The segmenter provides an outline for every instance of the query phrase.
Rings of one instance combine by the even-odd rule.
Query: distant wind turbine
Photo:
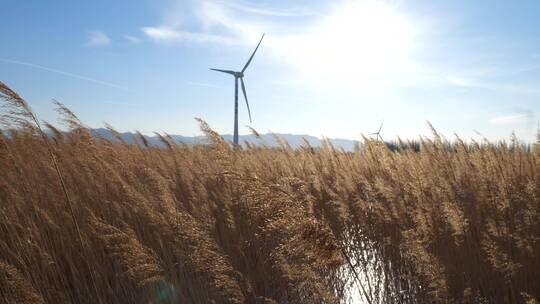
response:
[[[242,89],[245,99],[248,111],[250,122],[251,124],[251,115],[247,95],[243,78],[244,77],[244,73],[248,67],[251,62],[261,43],[265,35],[263,34],[257,46],[249,59],[243,68],[240,72],[230,70],[226,70],[218,69],[211,68],[211,70],[215,71],[229,74],[235,76],[235,100],[234,135],[233,141],[235,146],[238,146],[238,80],[240,79]]]
[[[378,131],[373,133],[369,134],[370,136],[375,135],[376,135],[376,138],[379,139],[384,142],[382,136],[380,134],[384,123],[384,119],[383,119],[379,128]]]

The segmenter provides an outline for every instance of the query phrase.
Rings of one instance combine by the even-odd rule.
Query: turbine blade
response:
[[[251,116],[250,109],[248,101],[247,95],[243,78],[240,78],[241,82],[241,86],[245,99],[248,111],[250,122],[251,123],[252,121]]]
[[[384,118],[382,121],[378,132],[379,132],[379,134],[382,129],[384,122]]]
[[[257,46],[249,59],[242,70],[242,73],[245,72],[245,71],[251,62],[261,43],[265,35],[266,34],[263,34]]]
[[[218,69],[210,68],[210,70],[216,71],[229,74],[234,75],[235,75],[235,72],[230,70],[226,70]]]

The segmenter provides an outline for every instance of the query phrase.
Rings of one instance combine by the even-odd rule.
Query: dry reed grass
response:
[[[407,148],[394,153],[379,142],[366,140],[364,148],[350,154],[333,148],[329,143],[319,150],[308,146],[294,151],[282,140],[280,148],[256,147],[232,149],[202,120],[198,121],[212,144],[192,147],[175,144],[168,135],[160,137],[166,148],[152,147],[140,133],[137,144],[95,138],[68,108],[56,102],[60,114],[70,131],[65,133],[48,124],[52,137],[43,136],[38,121],[22,98],[0,82],[0,96],[5,107],[0,120],[6,127],[0,136],[0,303],[346,303],[357,290],[366,303],[536,303],[540,296],[540,147],[529,149],[517,143],[489,143],[466,145],[461,139],[449,144],[434,131],[434,139],[423,139],[419,153]]]

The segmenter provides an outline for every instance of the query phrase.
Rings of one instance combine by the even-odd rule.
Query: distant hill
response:
[[[251,134],[249,135],[240,135],[239,140],[242,144],[248,142],[252,144],[261,145],[263,144],[272,147],[277,147],[278,145],[275,138],[277,136],[287,141],[292,148],[297,148],[304,144],[304,139],[307,140],[312,147],[320,147],[322,144],[322,139],[309,135],[283,134],[262,134],[260,139]],[[206,144],[208,139],[204,136],[198,136],[190,137],[179,135],[170,135],[176,142],[191,145]],[[342,148],[346,151],[353,151],[356,144],[360,144],[359,141],[344,139],[329,139],[333,146],[337,148]],[[113,141],[117,138],[108,130],[104,128],[100,128],[98,129],[93,129],[92,132],[104,138]],[[120,134],[123,140],[129,143],[135,143],[135,134],[130,132]],[[151,145],[161,146],[163,145],[157,136],[145,136]],[[229,134],[221,135],[227,141],[233,141],[233,136]]]

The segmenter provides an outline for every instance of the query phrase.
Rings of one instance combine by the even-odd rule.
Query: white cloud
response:
[[[256,5],[244,1],[200,0],[191,2],[189,9],[184,6],[169,10],[162,24],[141,29],[146,37],[158,42],[186,42],[242,45],[248,54],[263,33],[267,33],[260,56],[271,56],[283,65],[283,70],[287,75],[285,82],[296,87],[313,88],[318,91],[322,88],[348,88],[355,92],[390,92],[396,88],[420,85],[446,88],[450,86],[479,90],[501,91],[524,94],[538,94],[540,90],[527,85],[486,81],[496,73],[492,68],[479,71],[461,65],[457,73],[443,64],[429,64],[423,57],[429,48],[429,33],[428,20],[414,18],[401,10],[393,1],[362,0],[358,1],[335,1],[324,15],[300,7],[281,10],[265,5]],[[308,22],[298,22],[294,17],[310,17]],[[292,24],[280,17],[291,17]]]
[[[533,86],[527,85],[508,83],[490,82],[482,81],[471,78],[467,78],[451,76],[447,76],[443,78],[447,84],[454,86],[468,88],[473,89],[477,89],[493,91],[507,92],[521,94],[540,94],[540,89]]]
[[[227,6],[234,9],[249,13],[267,16],[280,17],[303,17],[316,15],[317,13],[313,11],[306,8],[300,7],[294,8],[290,8],[286,10],[276,10],[274,9],[255,6],[248,5],[235,2],[231,2],[219,1],[220,4]]]
[[[448,76],[444,78],[452,85],[464,87],[468,87],[471,86],[471,82],[470,81],[459,77]]]
[[[87,32],[87,40],[85,44],[85,46],[94,47],[110,45],[112,41],[111,40],[107,34],[102,31],[96,30],[92,31]]]
[[[186,41],[202,43],[222,43],[229,44],[234,43],[234,39],[224,36],[203,33],[178,30],[174,28],[166,26],[162,26],[158,27],[144,27],[140,30],[148,37],[156,41],[167,42],[182,42]]]
[[[139,44],[141,41],[141,39],[137,37],[129,35],[123,35],[124,39],[134,44]]]
[[[181,37],[180,36],[179,32],[172,28],[166,27],[145,27],[141,29],[144,34],[149,37],[156,40],[164,40],[166,41],[177,40]]]
[[[324,16],[300,8],[285,12],[267,6],[238,4],[241,2],[208,1],[202,0],[193,3],[193,14],[188,19],[185,15],[186,8],[178,9],[179,18],[173,18],[170,13],[162,25],[142,28],[143,33],[155,41],[168,42],[187,42],[232,44],[244,46],[248,55],[263,33],[267,33],[260,56],[270,55],[283,65],[287,78],[287,83],[300,87],[321,89],[321,87],[357,89],[361,87],[365,90],[382,91],[385,87],[406,85],[417,81],[424,74],[424,67],[412,59],[416,46],[416,29],[412,20],[399,12],[397,7],[383,2],[368,0],[355,2],[351,1],[343,1],[340,5],[336,5]],[[316,16],[307,22],[298,23],[292,18],[293,23],[285,22],[279,17],[308,16]],[[190,28],[196,28],[196,31],[185,31],[188,22]]]
[[[527,121],[528,115],[529,114],[520,113],[518,114],[513,114],[495,117],[489,120],[489,122],[493,124],[504,125],[521,123],[525,123]]]

